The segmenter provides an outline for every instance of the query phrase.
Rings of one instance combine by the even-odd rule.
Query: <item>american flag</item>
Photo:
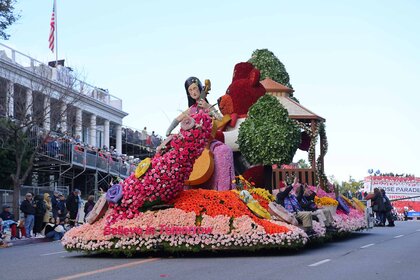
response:
[[[50,28],[49,43],[49,47],[52,52],[54,52],[54,48],[55,34],[55,27],[56,21],[55,17],[56,1],[54,0],[53,7],[52,16],[51,14]]]

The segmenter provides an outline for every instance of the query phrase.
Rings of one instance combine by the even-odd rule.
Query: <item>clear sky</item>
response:
[[[384,172],[420,174],[420,124],[420,94],[418,84],[420,80],[420,2],[412,0],[390,1],[386,0],[318,1],[218,1],[175,1],[151,0],[118,2],[106,0],[57,0],[59,59],[66,58],[66,63],[80,72],[88,83],[106,89],[123,100],[123,109],[130,114],[124,120],[125,125],[139,129],[145,127],[163,136],[171,120],[188,106],[183,85],[186,78],[192,75],[212,81],[212,91],[208,99],[212,104],[223,94],[230,83],[234,64],[248,60],[255,49],[268,48],[285,64],[297,97],[301,104],[327,120],[326,127],[329,145],[325,167],[327,175],[334,175],[340,180],[346,180],[351,176],[356,179],[362,179],[370,168]],[[24,1],[19,0],[16,7],[21,13],[21,19],[10,28],[11,40],[2,42],[41,61],[47,62],[56,58],[48,48],[49,25],[53,0]],[[298,153],[296,159],[308,157]]]

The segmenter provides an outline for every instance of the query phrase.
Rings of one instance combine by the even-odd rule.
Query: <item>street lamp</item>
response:
[[[380,174],[380,170],[379,169],[375,171],[372,169],[368,169],[368,173],[370,174],[371,182],[370,188],[370,192],[372,192],[373,182],[373,175],[379,176],[378,175]]]

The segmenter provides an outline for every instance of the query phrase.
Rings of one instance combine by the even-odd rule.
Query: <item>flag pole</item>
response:
[[[56,0],[54,0],[55,18],[55,40],[56,56],[56,61],[55,66],[57,69],[58,61],[58,16]]]

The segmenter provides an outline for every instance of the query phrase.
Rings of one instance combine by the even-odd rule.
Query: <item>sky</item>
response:
[[[124,125],[139,129],[146,128],[163,136],[173,118],[188,107],[183,85],[186,78],[192,76],[212,80],[212,91],[208,98],[211,104],[224,94],[231,81],[234,65],[248,60],[255,49],[270,49],[285,66],[298,99],[302,105],[326,119],[326,130],[329,144],[325,162],[325,171],[328,176],[333,175],[340,181],[352,179],[360,180],[368,175],[368,169],[397,173],[420,174],[420,149],[416,146],[420,138],[419,112],[420,104],[419,80],[420,76],[420,1],[409,0],[393,1],[384,0],[320,1],[218,1],[177,1],[151,0],[118,2],[105,0],[57,0],[58,36],[58,55],[88,83],[104,89],[123,100],[123,110],[129,114],[123,121]],[[0,42],[43,62],[55,60],[55,55],[47,48],[53,0],[19,1],[15,6],[21,17],[9,30],[10,40]],[[307,159],[307,154],[298,152],[294,160]]]

